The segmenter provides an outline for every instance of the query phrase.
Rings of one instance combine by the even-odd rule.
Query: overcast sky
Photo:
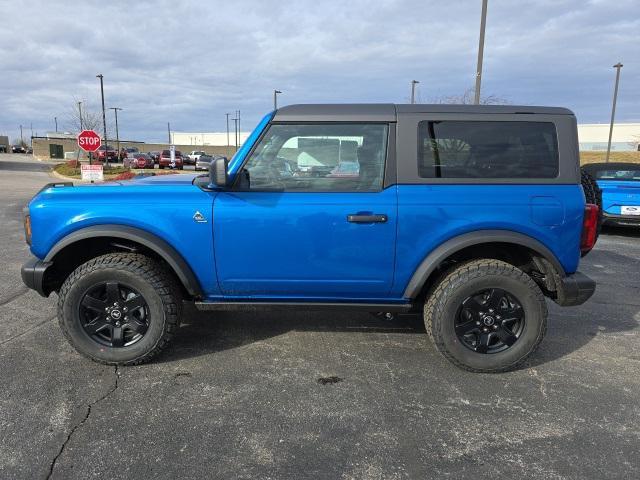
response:
[[[19,136],[19,124],[38,132],[53,131],[55,115],[61,130],[68,126],[67,116],[77,98],[97,112],[100,104],[98,73],[104,73],[106,105],[124,108],[119,117],[121,138],[151,141],[165,139],[167,120],[175,131],[225,131],[225,113],[241,109],[243,131],[252,128],[263,114],[272,109],[272,89],[283,90],[279,103],[408,102],[411,78],[419,80],[418,99],[426,103],[444,96],[461,94],[474,83],[481,1],[339,0],[290,1],[253,0],[207,1],[106,1],[0,0],[0,134]],[[509,1],[489,0],[482,93],[497,95],[515,104],[554,105],[572,108],[581,123],[608,122],[615,74],[612,64],[623,61],[616,121],[640,121],[640,10],[637,0],[586,1],[582,0]]]

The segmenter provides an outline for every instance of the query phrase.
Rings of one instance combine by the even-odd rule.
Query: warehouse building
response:
[[[610,124],[579,124],[578,129],[579,145],[581,151],[606,151],[608,142],[609,130]],[[634,151],[639,149],[640,135],[640,123],[615,123],[612,134],[611,151]]]
[[[234,132],[230,132],[228,137],[226,132],[171,132],[171,139],[172,143],[177,145],[208,146],[235,146]],[[250,134],[250,132],[240,132],[240,145],[245,141]]]

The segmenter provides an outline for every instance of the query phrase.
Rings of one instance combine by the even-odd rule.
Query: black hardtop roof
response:
[[[590,172],[593,172],[601,170],[623,170],[627,169],[636,170],[640,170],[640,163],[626,162],[595,162],[583,165],[583,168]]]
[[[571,110],[560,107],[527,106],[507,105],[469,105],[447,104],[296,104],[282,107],[275,111],[274,121],[325,121],[329,120],[362,121],[395,121],[398,114],[409,113],[439,113],[490,114],[520,114],[573,115]]]

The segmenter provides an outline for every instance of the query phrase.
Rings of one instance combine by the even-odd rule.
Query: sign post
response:
[[[170,165],[171,169],[174,169],[176,165],[175,160],[175,153],[176,149],[175,145],[170,145]]]
[[[100,148],[101,144],[101,138],[94,130],[84,130],[77,136],[77,143],[79,147],[90,154]],[[102,165],[82,165],[81,167],[82,179],[91,181],[91,182],[103,180],[103,169]],[[106,150],[105,152],[105,160],[106,158]]]

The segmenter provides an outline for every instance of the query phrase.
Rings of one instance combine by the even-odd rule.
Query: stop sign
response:
[[[78,146],[87,152],[95,152],[101,145],[101,139],[99,135],[93,130],[84,130],[78,135],[77,140]]]

